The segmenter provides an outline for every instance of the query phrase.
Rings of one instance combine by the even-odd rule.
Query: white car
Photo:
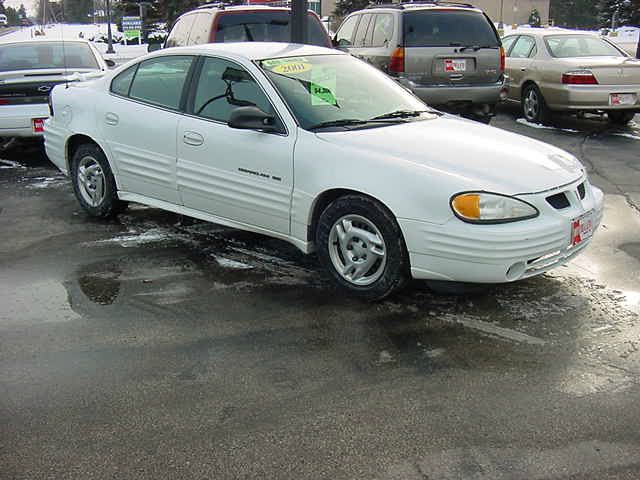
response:
[[[602,217],[603,193],[589,183],[584,168],[571,154],[549,145],[502,130],[435,112],[383,73],[365,63],[339,51],[319,47],[277,43],[238,43],[202,45],[162,50],[121,67],[98,80],[53,89],[53,117],[46,123],[45,144],[48,157],[71,178],[78,201],[91,216],[104,217],[115,214],[129,200],[236,228],[254,231],[291,242],[306,254],[317,250],[320,260],[339,284],[368,299],[383,298],[409,278],[471,282],[507,282],[534,276],[564,263],[585,248]]]
[[[0,136],[5,138],[42,136],[44,120],[49,116],[48,98],[50,92],[55,85],[100,75],[109,68],[97,50],[89,42],[77,40],[70,41],[30,40],[0,44]]]

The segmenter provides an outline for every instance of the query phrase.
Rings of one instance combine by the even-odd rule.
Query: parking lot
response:
[[[575,154],[589,169],[591,181],[606,192],[604,222],[588,250],[569,265],[530,280],[453,294],[430,291],[421,281],[382,303],[363,303],[337,291],[314,260],[284,242],[133,205],[114,221],[95,221],[84,214],[73,195],[70,182],[50,165],[38,144],[6,152],[0,165],[0,475],[4,479],[219,479],[226,478],[319,479],[637,479],[640,467],[640,115],[630,127],[613,128],[600,118],[558,118],[556,127],[537,127],[516,121],[517,108],[502,106],[492,125],[554,144]]]

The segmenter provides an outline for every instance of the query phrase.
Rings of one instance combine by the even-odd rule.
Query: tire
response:
[[[529,84],[523,91],[521,101],[521,108],[524,118],[531,123],[548,124],[551,119],[551,113],[547,106],[543,96],[538,87],[534,84]]]
[[[337,284],[351,293],[366,300],[381,300],[406,284],[409,274],[409,262],[401,230],[394,217],[386,208],[376,201],[366,196],[354,194],[341,197],[330,204],[321,214],[316,230],[316,244],[320,262],[329,272]]]
[[[73,155],[71,163],[71,177],[74,193],[83,209],[92,217],[107,218],[115,215],[123,210],[127,204],[118,199],[116,183],[104,153],[97,145],[89,143],[78,147]]]
[[[627,111],[621,110],[623,111],[612,111],[608,112],[608,118],[610,123],[617,125],[625,125],[631,121],[635,117],[635,112],[631,111]]]

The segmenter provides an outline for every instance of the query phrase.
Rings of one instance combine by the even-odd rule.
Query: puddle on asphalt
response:
[[[101,305],[112,305],[119,294],[121,286],[120,277],[121,272],[118,265],[107,265],[100,272],[89,272],[85,274],[81,274],[78,278],[78,284],[81,290],[91,302]]]

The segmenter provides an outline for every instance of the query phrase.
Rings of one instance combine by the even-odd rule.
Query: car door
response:
[[[528,35],[520,35],[511,48],[507,56],[506,63],[508,66],[510,97],[519,100],[522,94],[522,86],[525,80],[530,77],[531,72],[530,70],[533,66],[533,62],[532,57],[535,56],[537,50],[536,45],[535,38]]]
[[[204,57],[195,76],[187,109],[190,114],[179,120],[178,136],[177,184],[183,203],[187,207],[237,222],[279,233],[289,234],[290,228],[290,206],[293,183],[293,159],[295,132],[287,131],[263,89],[246,69],[237,63],[217,57]],[[255,130],[232,129],[227,123],[233,109],[252,104],[276,116],[276,123],[280,128],[280,133],[267,133]]]
[[[120,190],[173,203],[180,203],[175,180],[176,138],[184,87],[195,57],[184,55],[167,55],[146,60],[120,73],[112,82],[110,101],[96,105],[99,128],[115,163]]]

